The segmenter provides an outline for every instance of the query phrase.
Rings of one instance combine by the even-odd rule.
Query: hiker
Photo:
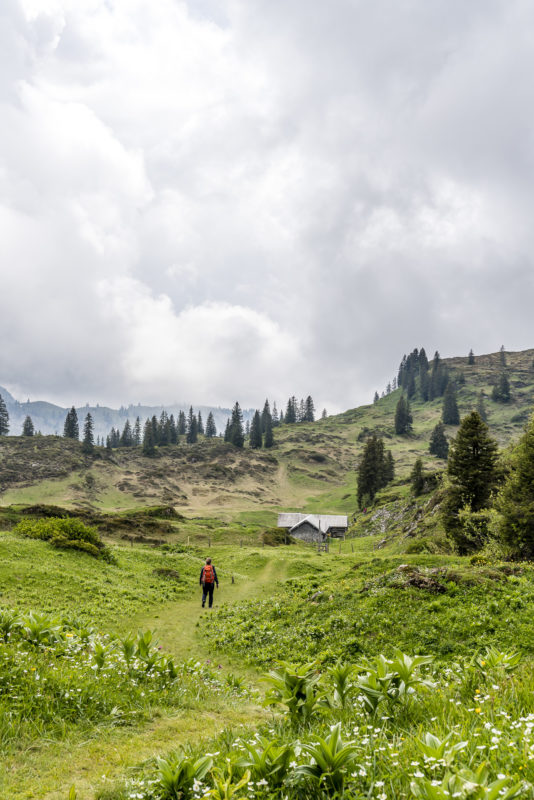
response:
[[[218,589],[219,584],[215,568],[212,564],[211,558],[208,557],[205,564],[202,569],[200,575],[200,584],[203,588],[202,601],[202,607],[205,607],[206,598],[209,596],[209,608],[212,608],[213,602],[214,585],[216,584]]]

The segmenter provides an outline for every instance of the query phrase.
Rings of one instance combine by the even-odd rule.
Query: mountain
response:
[[[88,404],[76,408],[81,432],[83,425],[83,421],[88,412],[92,414],[94,426],[94,436],[106,437],[113,427],[122,431],[127,418],[133,426],[138,415],[143,425],[145,419],[156,415],[158,419],[163,410],[177,418],[181,410],[187,415],[191,404],[178,404],[149,406],[140,404],[115,409],[100,405],[92,406]],[[65,419],[68,409],[45,401],[32,401],[20,402],[15,399],[8,390],[0,385],[0,393],[6,404],[10,418],[10,435],[19,435],[26,415],[31,417],[36,431],[40,431],[43,435],[52,434],[62,434]],[[211,410],[213,414],[218,433],[224,433],[227,419],[231,416],[231,408],[193,405],[194,413],[201,412],[204,424]],[[244,421],[251,420],[254,414],[254,409],[243,409]]]

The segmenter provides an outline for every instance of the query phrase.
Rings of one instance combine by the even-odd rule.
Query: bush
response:
[[[48,541],[52,546],[63,549],[73,549],[85,552],[94,557],[99,557],[111,562],[114,558],[102,541],[96,529],[86,525],[80,519],[51,517],[44,519],[22,519],[14,529],[16,533],[26,537]]]
[[[261,538],[263,544],[274,547],[286,544],[292,544],[295,540],[289,534],[285,528],[269,528],[264,531]]]

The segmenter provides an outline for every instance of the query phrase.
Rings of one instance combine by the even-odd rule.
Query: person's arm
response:
[[[199,582],[199,585],[202,585],[202,580],[204,569],[204,567],[202,567],[201,570]]]
[[[215,567],[213,567],[214,574],[214,578],[217,586],[218,588],[219,584],[218,579]]]

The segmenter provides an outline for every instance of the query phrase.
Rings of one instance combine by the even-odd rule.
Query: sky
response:
[[[215,405],[261,406],[266,396],[282,405],[289,395],[312,395],[317,406],[335,412],[365,403],[392,378],[403,354],[418,346],[448,356],[534,347],[534,81],[534,5],[525,0],[248,0],[1,0],[0,19],[0,383],[21,399],[46,399],[66,405],[192,402]]]

